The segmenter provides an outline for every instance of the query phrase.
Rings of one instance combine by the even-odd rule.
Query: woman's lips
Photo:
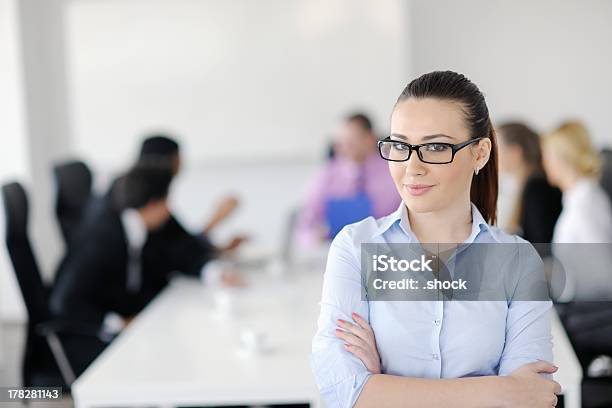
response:
[[[418,184],[404,184],[404,188],[410,195],[415,196],[420,196],[428,192],[433,186],[434,185]]]

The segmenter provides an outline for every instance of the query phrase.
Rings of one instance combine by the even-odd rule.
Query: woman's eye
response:
[[[403,151],[408,150],[408,147],[400,143],[395,143],[391,146],[396,150],[399,151]]]
[[[428,151],[435,152],[443,152],[450,148],[449,147],[449,146],[442,144],[428,144],[426,147],[427,152]]]

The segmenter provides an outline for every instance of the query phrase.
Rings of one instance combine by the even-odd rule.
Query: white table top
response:
[[[78,407],[81,401],[87,401],[88,406],[95,402],[109,406],[116,404],[142,405],[216,404],[317,402],[318,394],[308,360],[312,338],[315,332],[321,281],[321,276],[294,276],[290,283],[264,275],[259,282],[255,281],[248,289],[229,290],[225,295],[234,298],[235,316],[228,318],[223,316],[215,306],[215,296],[197,280],[178,279],[162,292],[104,352],[73,385],[73,396]],[[240,333],[246,327],[252,327],[266,334],[269,351],[247,355],[240,345]]]
[[[565,407],[580,407],[580,398],[582,375],[582,368],[567,335],[554,308],[551,312],[551,331],[553,339],[553,351],[554,363],[560,368],[553,376],[554,380],[561,384],[564,394],[571,395],[571,400],[565,402]]]
[[[104,352],[73,385],[73,395],[77,408],[99,405],[152,405],[306,403],[319,404],[319,398],[308,360],[312,337],[315,333],[322,276],[311,274],[294,274],[287,280],[259,273],[252,276],[249,289],[224,290],[222,295],[215,295],[213,289],[203,287],[199,281],[183,278],[176,280],[149,305],[133,322]],[[572,397],[567,406],[579,406],[582,371],[556,313],[552,311],[553,350],[555,362],[560,368],[554,377]],[[247,327],[266,334],[269,351],[248,355],[240,345],[240,334]],[[231,316],[223,315],[215,303],[229,298],[235,309]]]

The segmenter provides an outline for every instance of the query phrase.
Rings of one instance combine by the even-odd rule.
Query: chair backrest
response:
[[[612,203],[612,150],[608,149],[604,149],[601,153],[602,163],[602,169],[600,182],[603,189],[607,192],[609,197]]]
[[[88,166],[81,161],[70,161],[54,166],[53,172],[57,188],[57,196],[55,208],[58,219],[64,240],[68,244],[81,220],[86,206],[92,195],[92,174]]]
[[[289,212],[287,217],[286,222],[281,241],[281,251],[280,249],[281,258],[286,262],[290,262],[293,256],[293,252],[295,244],[295,233],[300,210],[300,208],[296,207]]]
[[[48,306],[48,298],[30,242],[27,231],[28,225],[28,201],[26,193],[21,184],[15,182],[2,186],[2,194],[6,223],[6,245],[23,297],[28,314],[30,327],[44,321],[49,317]]]

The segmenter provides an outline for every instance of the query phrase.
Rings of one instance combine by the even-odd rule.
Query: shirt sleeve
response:
[[[204,234],[200,233],[193,234],[185,229],[183,226],[173,215],[162,228],[154,233],[156,235],[150,240],[155,242],[155,248],[162,253],[171,270],[176,270],[188,275],[199,276],[203,266],[209,261],[218,257],[218,250]],[[166,281],[168,277],[163,277]]]
[[[519,248],[519,265],[521,277],[516,288],[513,299],[509,303],[509,308],[506,320],[506,327],[505,344],[498,371],[498,375],[508,375],[518,368],[523,365],[541,360],[549,362],[553,362],[551,327],[550,316],[552,303],[548,298],[548,292],[543,272],[543,264],[534,248],[529,243],[520,243]]]
[[[548,301],[516,301],[511,303],[507,317],[506,336],[506,341],[499,368],[499,375],[509,375],[520,366],[540,360],[553,363],[552,346],[552,339],[550,331],[550,317],[552,302]]]
[[[365,383],[371,374],[360,360],[344,349],[344,342],[336,337],[337,319],[352,321],[351,315],[354,311],[369,321],[369,313],[368,302],[361,299],[361,277],[357,251],[348,230],[344,228],[332,242],[328,257],[324,278],[320,314],[318,320],[318,328],[312,343],[311,365],[318,388],[328,408],[343,407],[352,407],[356,401]]]

